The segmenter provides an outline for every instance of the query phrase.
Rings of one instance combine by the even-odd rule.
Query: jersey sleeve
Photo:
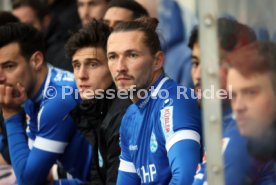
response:
[[[194,175],[201,156],[200,144],[201,136],[201,120],[200,111],[198,106],[197,101],[192,95],[192,91],[187,88],[186,97],[177,97],[180,95],[175,92],[170,92],[172,96],[168,99],[164,100],[163,106],[160,112],[161,130],[164,136],[166,149],[168,153],[168,156],[172,174],[170,184],[191,184],[193,181]]]
[[[7,132],[9,145],[9,149],[12,163],[15,173],[18,185],[34,185],[41,184],[45,183],[46,178],[52,165],[57,157],[57,154],[46,153],[41,151],[34,148],[33,150],[29,150],[26,138],[25,131],[23,127],[23,116],[19,114],[11,117],[5,121]]]
[[[56,161],[64,152],[68,142],[74,134],[76,130],[71,118],[67,115],[74,104],[57,96],[57,98],[43,104],[38,114],[38,130],[32,149],[29,149],[27,142],[25,131],[23,127],[23,119],[21,115],[16,115],[5,121],[7,132],[10,152],[12,163],[17,179],[19,185],[35,185],[44,183],[52,166]]]
[[[199,107],[197,101],[193,96],[191,90],[187,89],[186,96],[185,98],[181,97],[175,92],[170,92],[171,98],[164,100],[162,108],[160,112],[161,131],[164,135],[166,146],[166,150],[169,151],[174,144],[180,141],[185,140],[189,140],[194,141],[200,145],[201,135],[201,116]]]

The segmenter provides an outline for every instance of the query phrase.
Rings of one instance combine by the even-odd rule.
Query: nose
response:
[[[245,104],[244,100],[241,95],[236,95],[235,99],[232,100],[232,107],[234,112],[237,113],[243,112],[246,108],[246,104]]]
[[[3,71],[0,69],[0,84],[4,84],[6,80],[6,77]]]
[[[124,58],[125,57],[120,57],[117,63],[116,71],[119,73],[124,73],[128,71],[127,62]]]
[[[87,70],[84,65],[81,65],[78,71],[78,75],[77,73],[78,76],[77,76],[79,80],[83,80],[81,81],[86,80],[87,80],[89,76]]]
[[[201,68],[199,65],[195,70],[195,79],[198,81],[200,81],[201,77]]]

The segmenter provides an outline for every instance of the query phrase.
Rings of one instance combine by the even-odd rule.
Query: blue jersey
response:
[[[239,185],[256,184],[271,185],[271,176],[275,181],[275,167],[273,162],[262,163],[255,160],[250,156],[247,150],[247,140],[241,136],[238,129],[235,121],[232,117],[232,112],[230,107],[224,111],[223,118],[223,131],[222,148],[222,152],[224,159],[224,167],[225,181],[225,185]],[[206,156],[204,156],[202,162],[199,166],[195,178],[193,185],[207,185],[206,169]]]
[[[72,109],[76,106],[79,101],[75,93],[76,86],[72,74],[49,66],[48,74],[44,82],[36,96],[32,99],[27,100],[24,104],[25,115],[27,124],[27,129],[25,133],[22,123],[25,120],[21,114],[15,115],[5,121],[7,132],[12,163],[17,179],[18,185],[35,185],[44,183],[48,175],[50,169],[55,162],[59,162],[72,176],[84,181],[88,176],[89,166],[91,158],[91,148],[87,141],[79,132],[69,114]],[[26,139],[26,133],[28,137],[28,143]]]
[[[121,133],[120,142],[122,151],[120,159],[120,164],[117,184],[191,184],[196,170],[197,163],[200,159],[200,139],[201,123],[200,114],[197,102],[191,95],[192,93],[190,89],[186,89],[186,97],[179,95],[176,84],[167,77],[161,76],[153,85],[154,89],[148,97],[140,100],[129,107],[122,121],[120,133]],[[163,96],[167,91],[168,97]]]

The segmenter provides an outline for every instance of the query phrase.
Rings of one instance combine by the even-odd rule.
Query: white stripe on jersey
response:
[[[44,109],[44,107],[43,107],[39,110],[38,114],[37,119],[38,124],[37,125],[38,132],[40,130],[41,116]]]
[[[131,162],[130,162],[120,159],[120,163],[119,168],[120,171],[132,173],[136,173],[136,170],[134,164]]]
[[[196,131],[192,130],[180,130],[176,132],[175,132],[172,136],[166,143],[166,150],[169,151],[172,146],[179,141],[184,140],[193,140],[199,143],[200,145],[200,136]]]
[[[193,177],[196,179],[200,179],[201,181],[204,177],[204,174],[200,173],[198,174],[197,174]]]
[[[28,139],[28,146],[30,150],[34,147],[33,146],[34,140],[33,140],[29,138]]]
[[[57,153],[60,154],[64,152],[65,148],[67,145],[67,143],[53,140],[44,138],[37,136],[34,142],[33,148],[34,147],[41,150],[53,153]]]
[[[169,81],[169,77],[164,77],[159,83],[152,93],[151,96],[156,97],[159,91],[163,85],[168,79]]]

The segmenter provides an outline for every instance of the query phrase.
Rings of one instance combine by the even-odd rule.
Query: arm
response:
[[[130,184],[133,185],[140,185],[140,179],[136,172],[135,168],[132,162],[125,161],[121,159],[120,161],[120,165],[117,179],[117,183],[115,184],[120,185]]]
[[[169,184],[171,185],[182,184],[192,184],[197,165],[199,162],[199,157],[198,153],[200,152],[200,147],[199,143],[196,142],[191,140],[183,140],[178,142],[169,150],[168,155],[170,166],[171,166],[172,178]]]
[[[117,185],[123,185],[127,184],[134,185],[140,185],[140,180],[136,173],[132,173],[126,172],[119,170],[118,175],[117,181]]]
[[[17,179],[18,185],[26,185],[24,184],[33,185],[46,183],[45,182],[48,174],[51,167],[56,160],[58,154],[55,154],[42,151],[34,147],[30,152],[25,135],[25,131],[22,125],[22,115],[15,115],[5,121],[8,137],[9,147],[12,163]]]
[[[161,109],[161,113],[160,117],[161,123],[161,129],[163,133],[166,145],[166,149],[168,154],[169,163],[171,168],[172,177],[169,184],[192,184],[198,163],[200,162],[201,154],[200,137],[201,129],[200,112],[198,108],[196,100],[191,98],[180,99],[174,96],[173,101],[170,100],[166,102],[163,109]],[[187,90],[187,95],[189,95],[189,91]]]

